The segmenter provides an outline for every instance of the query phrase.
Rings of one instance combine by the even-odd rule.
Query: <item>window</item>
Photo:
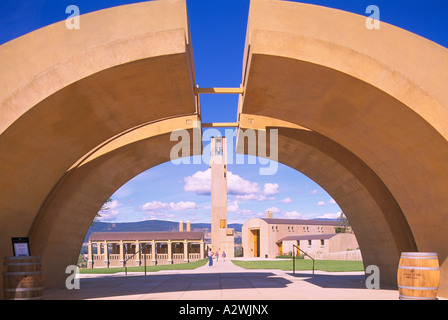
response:
[[[222,156],[223,154],[223,149],[222,138],[216,138],[215,147],[215,156]]]
[[[220,228],[222,229],[227,228],[227,223],[226,219],[221,219],[220,222]]]
[[[312,240],[308,240],[308,246],[311,246],[312,244]]]
[[[324,246],[325,244],[325,240],[323,239],[321,239],[321,246]]]

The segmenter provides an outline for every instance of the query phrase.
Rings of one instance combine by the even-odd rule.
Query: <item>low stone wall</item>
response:
[[[351,250],[347,251],[337,252],[321,254],[313,255],[313,258],[317,260],[345,260],[358,261],[362,261],[362,256],[360,250]]]

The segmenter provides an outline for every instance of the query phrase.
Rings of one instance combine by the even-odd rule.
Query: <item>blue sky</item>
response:
[[[208,164],[174,165],[167,162],[149,170],[136,177],[120,188],[114,195],[110,211],[103,215],[103,221],[137,221],[150,219],[179,220],[190,220],[194,222],[210,222],[210,196],[207,189]],[[265,176],[259,175],[259,164],[248,164],[247,158],[244,164],[229,164],[228,169],[232,174],[229,178],[228,221],[241,223],[252,217],[264,215],[267,209],[272,209],[277,217],[299,218],[336,217],[341,209],[322,188],[300,173],[279,163],[276,175]],[[239,87],[242,75],[242,65],[249,0],[187,0],[195,61],[197,84],[201,87]],[[397,26],[425,37],[448,48],[448,21],[446,17],[448,6],[447,1],[361,0],[315,0],[302,2],[326,6],[368,16],[365,11],[368,5],[377,5],[380,10],[380,20]],[[143,1],[117,0],[1,0],[0,5],[0,44],[42,27],[67,18],[65,10],[68,5],[78,5],[81,14],[109,7]],[[236,122],[238,96],[234,95],[201,95],[203,122]]]

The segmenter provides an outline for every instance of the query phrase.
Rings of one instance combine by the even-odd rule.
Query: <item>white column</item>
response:
[[[172,264],[173,260],[172,253],[172,244],[171,240],[169,240],[167,241],[168,255],[168,264]]]
[[[88,246],[88,255],[87,268],[93,268],[93,254],[92,245],[93,245],[91,241],[89,241]]]
[[[184,262],[189,262],[189,257],[188,246],[188,242],[186,239],[183,244],[184,244]]]

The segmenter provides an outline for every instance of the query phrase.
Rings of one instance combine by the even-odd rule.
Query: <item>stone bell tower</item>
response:
[[[225,251],[227,257],[231,258],[234,257],[234,230],[230,228],[227,228],[227,174],[226,151],[226,137],[212,137],[211,142],[211,155],[210,159],[211,177],[211,215],[212,219],[211,224],[211,243],[213,252],[219,252],[221,257],[223,251]]]

